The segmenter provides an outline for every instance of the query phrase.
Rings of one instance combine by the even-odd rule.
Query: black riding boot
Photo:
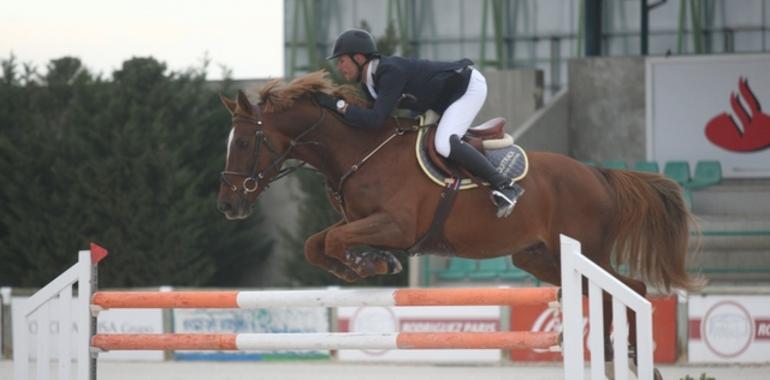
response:
[[[516,203],[516,198],[523,193],[523,189],[512,181],[501,174],[495,168],[484,155],[471,146],[461,141],[457,135],[450,136],[450,154],[448,158],[463,167],[475,176],[480,178],[489,183],[493,189],[492,194],[492,201],[497,207],[497,218],[503,218],[510,215]]]

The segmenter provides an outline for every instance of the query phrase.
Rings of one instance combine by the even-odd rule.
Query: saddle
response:
[[[528,170],[528,162],[526,154],[522,148],[514,144],[512,136],[505,132],[504,127],[506,120],[498,116],[474,128],[470,129],[462,139],[485,155],[500,172],[517,181],[525,177]],[[478,186],[471,174],[446,159],[436,151],[434,141],[437,128],[438,115],[429,110],[425,115],[421,116],[416,146],[416,152],[419,164],[426,175],[435,183],[440,186],[446,186],[459,177],[460,181],[460,190],[472,189]]]
[[[454,256],[455,251],[444,235],[444,225],[451,212],[458,191],[472,189],[485,184],[438,154],[434,144],[438,115],[429,110],[425,115],[420,116],[417,141],[415,148],[418,162],[426,176],[443,188],[440,200],[435,212],[433,220],[425,234],[411,247],[407,251],[412,255],[430,254],[445,256]],[[517,181],[523,178],[528,170],[528,162],[526,154],[523,149],[513,143],[513,138],[504,131],[505,118],[494,118],[469,131],[462,139],[484,154],[497,169],[501,173]]]

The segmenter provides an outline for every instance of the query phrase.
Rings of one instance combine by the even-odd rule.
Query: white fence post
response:
[[[604,379],[603,356],[602,291],[606,292],[613,298],[614,350],[615,379],[628,379],[629,370],[627,353],[628,333],[626,314],[627,308],[634,309],[636,316],[638,379],[653,380],[652,331],[652,308],[650,302],[609,274],[600,267],[582,255],[579,242],[561,234],[562,296],[564,373],[566,379],[584,379],[584,363],[582,312],[582,277],[586,278],[588,283],[590,322],[589,346],[592,354],[591,367],[591,377],[597,379]]]
[[[71,361],[74,356],[77,362],[77,378],[83,380],[92,379],[95,375],[91,365],[90,336],[94,334],[90,311],[90,301],[92,293],[92,280],[95,274],[94,265],[107,254],[102,248],[92,244],[91,250],[79,251],[78,262],[33,295],[13,308],[14,380],[29,380],[31,334],[28,326],[32,320],[37,324],[37,335],[36,339],[37,349],[36,379],[41,380],[50,378],[50,364],[49,349],[55,343],[50,340],[50,328],[53,323],[58,323],[59,342],[58,379],[69,379],[71,368]],[[76,303],[72,303],[73,286],[78,283],[78,297]],[[73,356],[70,352],[70,341],[76,339],[76,351]],[[78,327],[77,333],[73,335],[71,331],[73,327],[73,313]]]

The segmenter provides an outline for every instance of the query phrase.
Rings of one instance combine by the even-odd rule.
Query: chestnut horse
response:
[[[230,219],[246,218],[258,196],[279,173],[285,160],[291,158],[310,164],[323,174],[331,195],[330,200],[343,217],[339,222],[309,237],[305,244],[305,256],[309,262],[351,282],[371,276],[397,273],[402,267],[394,254],[405,254],[429,229],[443,189],[429,180],[419,167],[415,153],[416,133],[404,132],[415,120],[390,118],[381,129],[360,129],[347,125],[336,112],[320,107],[314,100],[313,93],[321,91],[342,96],[355,104],[363,102],[327,80],[324,72],[316,72],[294,80],[289,85],[274,80],[260,91],[260,103],[253,106],[242,92],[233,100],[221,97],[232,116],[232,127],[227,145],[227,158],[218,197],[218,208]],[[526,191],[508,218],[498,219],[487,188],[464,190],[459,193],[444,227],[445,236],[459,258],[482,259],[510,255],[515,265],[543,281],[556,285],[560,284],[560,233],[581,241],[583,254],[642,295],[646,294],[646,283],[668,290],[672,287],[693,290],[701,285],[699,279],[689,277],[686,268],[690,216],[678,185],[658,174],[594,168],[562,155],[545,152],[529,152],[529,174],[518,182]],[[611,265],[626,264],[630,276],[621,275]]]

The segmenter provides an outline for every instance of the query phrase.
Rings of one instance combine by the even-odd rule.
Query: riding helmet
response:
[[[370,56],[374,56],[379,55],[374,38],[368,31],[360,29],[348,29],[340,34],[335,41],[332,54],[326,58],[328,59],[332,59],[344,54],[353,54],[358,53]]]

